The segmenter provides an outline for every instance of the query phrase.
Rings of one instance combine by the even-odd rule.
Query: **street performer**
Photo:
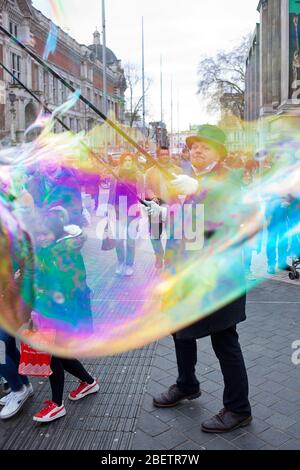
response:
[[[248,378],[237,331],[237,324],[245,320],[246,294],[242,296],[210,315],[185,328],[173,335],[175,346],[178,370],[178,377],[177,382],[164,392],[153,398],[154,406],[162,408],[174,407],[184,400],[193,400],[201,396],[200,385],[195,372],[197,360],[197,339],[210,336],[214,351],[219,361],[224,380],[223,409],[216,415],[202,423],[202,431],[212,433],[224,433],[249,424],[252,420],[250,403],[248,397]],[[184,204],[196,205],[200,203],[204,204],[205,218],[205,243],[209,243],[210,239],[225,233],[231,237],[231,231],[224,232],[227,221],[222,219],[226,213],[225,207],[227,195],[220,190],[221,184],[227,177],[228,171],[223,163],[228,151],[225,146],[226,136],[220,128],[210,125],[204,125],[199,128],[198,134],[188,138],[186,142],[191,154],[191,161],[193,172],[192,176],[182,175],[174,176],[173,184],[179,194],[187,196]],[[194,251],[190,256],[185,247],[182,254],[185,258],[197,255]],[[157,210],[154,202],[149,210],[153,213]],[[239,193],[232,188],[232,195],[228,195],[229,199]],[[240,273],[243,278],[244,272],[242,257]],[[203,186],[209,190],[203,192]]]

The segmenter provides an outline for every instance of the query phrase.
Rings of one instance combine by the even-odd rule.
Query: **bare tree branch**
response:
[[[128,99],[127,104],[127,114],[129,122],[130,128],[141,119],[142,106],[143,102],[142,81],[142,74],[140,70],[136,64],[131,63],[127,63],[124,67],[124,71],[127,84],[128,87],[127,92]],[[145,100],[152,84],[152,80],[150,77],[146,77],[145,92]]]
[[[214,57],[203,57],[200,61],[198,68],[198,93],[209,100],[208,108],[215,111],[225,107],[235,115],[241,118],[244,116],[244,101],[245,79],[245,72],[246,58],[248,53],[250,42],[250,35],[244,37],[241,43],[229,52],[219,51]],[[222,100],[225,95],[228,98]]]

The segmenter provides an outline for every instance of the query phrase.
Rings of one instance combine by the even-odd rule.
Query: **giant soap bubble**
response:
[[[122,157],[124,165],[121,172],[102,160],[100,151],[96,150],[95,139],[103,142],[103,126],[97,126],[89,133],[53,133],[54,120],[52,116],[40,116],[30,131],[38,130],[39,134],[33,142],[0,152],[1,197],[0,202],[0,326],[21,339],[30,319],[41,332],[55,331],[55,340],[50,340],[46,347],[50,352],[67,357],[109,355],[137,348],[179,330],[208,315],[244,294],[247,289],[244,272],[244,256],[246,247],[262,235],[264,224],[261,209],[263,203],[274,201],[275,206],[286,200],[289,207],[289,225],[279,218],[277,223],[283,226],[283,237],[298,236],[298,208],[300,175],[298,156],[298,143],[296,139],[274,144],[265,150],[274,159],[271,168],[261,171],[259,176],[246,186],[244,179],[245,175],[243,159],[232,154],[217,178],[203,178],[199,194],[196,228],[191,204],[182,205],[183,198],[174,193],[171,209],[176,226],[167,244],[167,263],[165,271],[157,272],[154,268],[154,257],[149,237],[148,218],[134,192],[143,169],[133,176],[126,166],[132,155],[127,149]],[[89,215],[82,218],[81,193],[94,183],[95,176],[110,180],[110,190],[101,188],[98,212],[93,215],[91,206],[86,208]],[[116,275],[117,255],[122,258],[128,235],[135,239],[135,265],[131,276],[126,276],[124,265]],[[112,188],[130,201],[130,211],[110,202]],[[72,105],[75,96],[57,112],[62,113]],[[128,232],[122,219],[124,214],[130,221]],[[129,268],[133,262],[133,251],[127,261]],[[204,231],[207,241],[203,247]],[[92,140],[95,146],[90,150]]]

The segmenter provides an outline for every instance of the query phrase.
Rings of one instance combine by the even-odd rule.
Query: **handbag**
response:
[[[28,343],[22,340],[20,347],[20,362],[18,371],[20,375],[39,377],[49,377],[53,373],[50,366],[52,355],[42,350],[50,344],[54,344],[55,340],[56,331],[51,329],[39,331],[33,328],[32,324],[30,324],[28,329],[22,331],[22,336],[28,339]],[[34,349],[29,343],[36,344]]]
[[[103,238],[101,246],[101,250],[104,251],[110,251],[116,248],[116,240],[114,236],[113,235],[110,224],[108,221],[107,223],[103,233]]]

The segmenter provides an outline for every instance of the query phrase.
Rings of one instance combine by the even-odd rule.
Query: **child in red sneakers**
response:
[[[49,212],[39,221],[35,235],[37,247],[37,297],[35,310],[41,314],[44,319],[54,320],[58,322],[62,319],[70,329],[75,330],[84,328],[92,333],[92,316],[89,295],[90,291],[87,285],[84,264],[80,253],[82,232],[79,227],[72,226],[70,231],[64,225],[58,214]],[[80,385],[69,394],[69,399],[75,401],[97,392],[99,388],[98,381],[92,377],[78,360],[52,357],[51,366],[53,373],[49,378],[52,392],[52,399],[44,403],[45,407],[33,417],[34,421],[45,423],[53,421],[66,415],[65,407],[63,402],[64,380],[65,370],[80,380]],[[65,300],[63,304],[54,302],[49,291],[49,286],[53,288],[54,284],[56,290],[60,292]],[[76,285],[72,280],[76,278]]]
[[[52,392],[52,400],[44,403],[45,407],[38,413],[34,416],[33,420],[39,422],[47,423],[53,421],[66,415],[66,411],[63,400],[64,382],[64,371],[68,372],[80,380],[80,384],[77,388],[70,392],[68,398],[73,401],[79,400],[90,394],[98,392],[99,388],[98,381],[91,377],[80,362],[74,359],[61,359],[56,357],[52,357],[51,366],[53,373],[49,378]]]

